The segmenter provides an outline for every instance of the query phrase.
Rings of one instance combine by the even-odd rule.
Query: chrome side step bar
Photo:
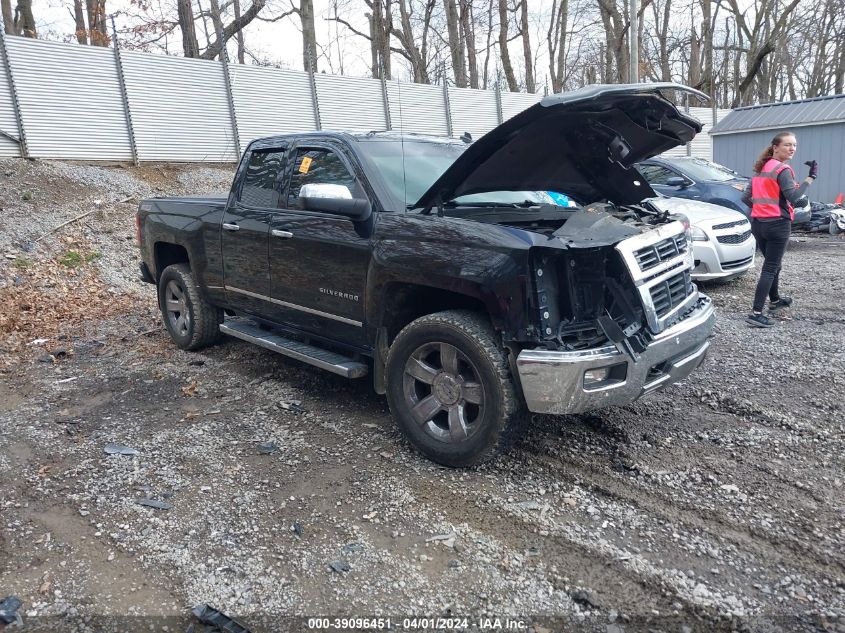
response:
[[[359,378],[368,374],[368,367],[366,363],[356,361],[337,353],[329,351],[304,343],[292,340],[273,332],[260,328],[253,320],[237,317],[225,318],[224,323],[220,325],[220,332],[247,341],[276,352],[350,379]]]

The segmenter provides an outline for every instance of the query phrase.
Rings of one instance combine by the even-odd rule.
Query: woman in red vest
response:
[[[762,314],[766,296],[770,299],[769,310],[789,307],[793,303],[790,297],[780,296],[778,285],[782,259],[791,233],[791,227],[794,216],[793,206],[802,206],[806,204],[806,191],[818,174],[817,161],[808,161],[809,175],[800,185],[796,183],[794,169],[786,163],[793,158],[797,148],[796,136],[790,132],[781,132],[774,137],[770,145],[760,154],[753,167],[754,174],[745,195],[745,200],[752,208],[751,216],[752,232],[764,257],[764,261],[755,293],[752,313],[745,320],[754,327],[772,327],[775,321]]]

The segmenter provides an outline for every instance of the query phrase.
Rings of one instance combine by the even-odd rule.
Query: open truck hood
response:
[[[604,200],[619,204],[634,204],[655,194],[648,184],[631,165],[689,141],[703,128],[699,121],[681,111],[660,93],[669,90],[687,92],[704,99],[709,98],[699,91],[674,83],[593,85],[571,92],[551,95],[497,127],[472,144],[426,192],[414,206],[428,208],[460,196],[488,191],[554,191],[572,195],[584,204]]]

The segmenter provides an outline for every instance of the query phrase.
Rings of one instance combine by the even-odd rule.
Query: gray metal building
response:
[[[722,118],[710,131],[713,147],[713,160],[748,176],[752,175],[752,166],[757,157],[779,131],[791,131],[797,136],[798,149],[791,163],[799,179],[807,175],[808,169],[803,163],[808,160],[817,160],[819,164],[819,177],[812,187],[810,199],[831,203],[841,192],[845,192],[845,94],[833,96],[739,108]]]

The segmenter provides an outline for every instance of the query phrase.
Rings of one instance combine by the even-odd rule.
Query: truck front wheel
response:
[[[162,272],[158,283],[159,305],[166,328],[177,346],[186,350],[195,350],[213,344],[220,337],[219,324],[222,320],[222,310],[210,304],[200,293],[190,268],[187,264],[180,263],[169,266]]]
[[[402,330],[391,345],[386,363],[387,395],[390,408],[401,430],[415,447],[433,461],[451,467],[466,467],[486,461],[507,448],[517,436],[521,412],[505,353],[497,343],[494,331],[485,318],[473,312],[454,310],[424,316],[412,322]]]

